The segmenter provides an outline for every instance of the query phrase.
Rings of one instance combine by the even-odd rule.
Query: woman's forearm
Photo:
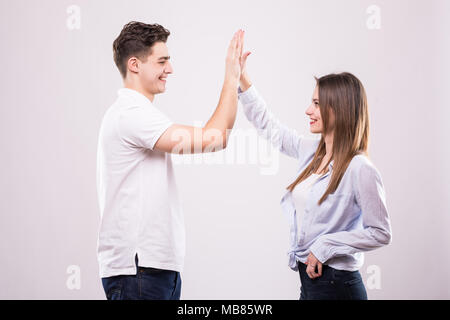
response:
[[[243,92],[247,90],[252,84],[248,75],[247,72],[245,72],[241,75],[240,80],[240,87]]]

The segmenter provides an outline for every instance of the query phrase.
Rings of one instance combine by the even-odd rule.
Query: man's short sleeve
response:
[[[171,120],[155,107],[147,105],[148,106],[141,106],[131,107],[121,112],[118,121],[118,130],[120,136],[124,142],[132,146],[145,148],[153,150],[154,146],[160,137],[173,123]]]

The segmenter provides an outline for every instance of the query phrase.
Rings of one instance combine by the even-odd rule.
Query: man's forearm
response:
[[[232,129],[235,121],[237,109],[238,100],[237,91],[236,84],[237,86],[236,80],[226,79],[224,82],[221,93],[218,105],[215,111],[203,129],[217,129],[225,134],[227,130]]]

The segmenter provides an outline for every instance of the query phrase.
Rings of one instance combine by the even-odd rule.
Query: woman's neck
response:
[[[333,132],[329,134],[325,136],[324,135],[324,139],[326,146],[326,153],[325,157],[329,159],[332,155],[333,145]]]

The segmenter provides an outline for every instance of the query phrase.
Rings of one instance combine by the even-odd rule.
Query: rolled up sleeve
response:
[[[253,125],[257,130],[259,135],[271,142],[272,145],[281,152],[287,155],[298,159],[302,153],[301,148],[301,143],[305,136],[299,134],[296,130],[289,128],[281,123],[267,108],[266,102],[264,100],[259,94],[254,85],[253,85],[244,92],[239,88],[238,93],[239,100],[243,106],[243,110],[246,117]]]
[[[349,231],[342,231],[323,235],[318,238],[309,249],[319,261],[323,263],[332,258],[338,256],[351,254],[363,251],[369,251],[389,244],[392,240],[392,236],[391,225],[387,209],[385,192],[381,177],[377,169],[373,166],[366,164],[360,167],[353,177],[356,201],[361,210],[363,228]]]

